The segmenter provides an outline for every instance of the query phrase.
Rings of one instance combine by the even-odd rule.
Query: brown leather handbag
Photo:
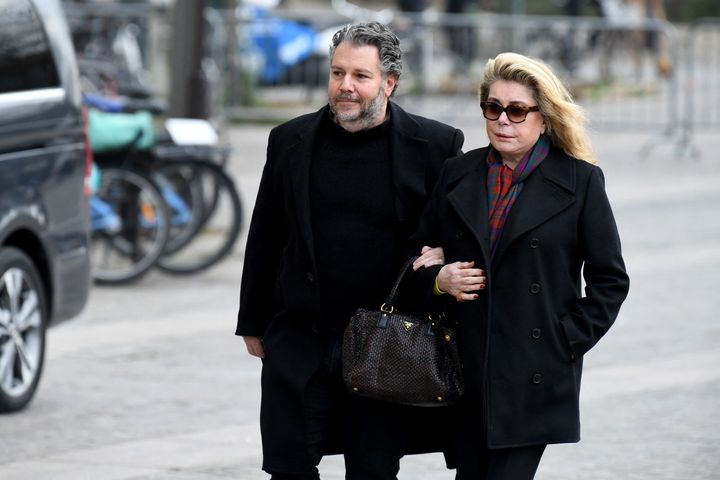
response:
[[[411,267],[415,257],[408,260],[401,270],[391,292],[378,311],[359,308],[351,318],[343,336],[342,366],[344,382],[349,390],[356,394],[386,401],[415,406],[445,406],[454,402],[465,391],[454,328],[442,313],[421,315],[400,313],[395,309],[398,289],[406,273]]]

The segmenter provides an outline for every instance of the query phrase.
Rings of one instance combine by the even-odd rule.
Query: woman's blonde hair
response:
[[[574,102],[568,90],[546,64],[542,61],[512,52],[505,52],[488,61],[485,67],[479,91],[480,101],[487,101],[491,84],[499,80],[516,82],[530,89],[545,121],[548,134],[553,144],[571,156],[595,164],[596,160],[585,128],[586,120],[584,110]]]

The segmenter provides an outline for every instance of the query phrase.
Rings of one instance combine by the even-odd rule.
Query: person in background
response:
[[[583,112],[554,73],[541,61],[513,53],[502,53],[486,63],[480,88],[480,101],[490,145],[446,161],[413,240],[415,244],[443,247],[446,264],[422,268],[415,273],[414,287],[426,302],[441,303],[447,316],[459,323],[457,334],[467,389],[457,406],[456,439],[457,480],[532,480],[547,444],[576,442],[580,440],[579,396],[583,357],[612,326],[629,288],[618,231],[604,185],[604,175],[596,163],[585,129]]]
[[[242,278],[236,334],[243,337],[249,354],[263,359],[260,421],[263,446],[263,468],[275,479],[319,479],[317,466],[324,454],[338,453],[345,443],[347,479],[395,478],[406,445],[401,437],[391,452],[377,451],[359,439],[377,436],[373,431],[357,432],[366,424],[361,420],[387,407],[348,395],[341,376],[341,336],[356,307],[378,308],[389,291],[407,250],[407,242],[417,224],[444,160],[460,153],[464,138],[460,129],[408,113],[389,100],[396,88],[403,67],[398,37],[383,24],[371,22],[343,27],[334,35],[331,47],[327,105],[315,113],[306,114],[274,128],[269,135],[266,160],[248,235]],[[429,437],[440,437],[433,421],[440,413],[428,413],[422,422],[410,412],[394,419],[400,423],[391,431],[400,434],[422,428]],[[423,248],[419,267],[443,262],[441,249]]]

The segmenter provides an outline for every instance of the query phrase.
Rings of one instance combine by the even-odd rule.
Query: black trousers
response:
[[[346,480],[396,480],[400,466],[400,460],[406,452],[438,451],[449,448],[451,438],[449,429],[448,412],[441,408],[416,408],[390,404],[351,395],[347,391],[342,378],[341,341],[337,340],[329,343],[320,366],[308,383],[305,399],[305,414],[307,430],[306,453],[310,467],[303,473],[293,473],[269,471],[272,480],[319,480],[318,466],[330,441],[342,441],[345,456]],[[447,430],[439,433],[440,427]],[[432,439],[438,441],[434,445]]]
[[[348,435],[346,439],[346,468],[353,474],[352,478],[360,480],[396,480],[400,467],[400,459],[406,454],[417,454],[433,452],[448,452],[453,448],[452,439],[453,413],[451,407],[413,407],[369,399],[357,396],[351,396],[351,417],[348,422]]]

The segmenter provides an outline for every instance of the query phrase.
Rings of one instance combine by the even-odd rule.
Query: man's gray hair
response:
[[[384,76],[394,75],[398,81],[402,72],[402,52],[400,48],[400,41],[396,34],[388,27],[378,22],[371,22],[347,25],[334,34],[330,48],[330,61],[332,59],[336,49],[341,43],[346,42],[356,46],[373,46],[377,48],[379,53],[380,65],[381,70]]]

